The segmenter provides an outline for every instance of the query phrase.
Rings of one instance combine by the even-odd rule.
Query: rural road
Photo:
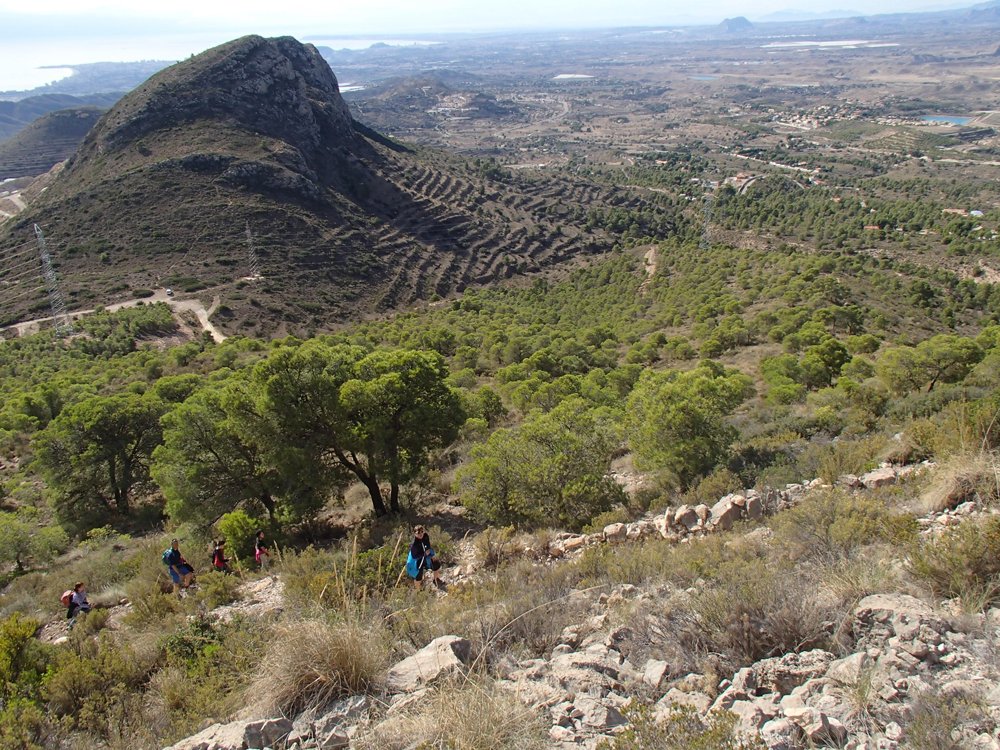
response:
[[[203,330],[208,332],[217,344],[225,341],[227,337],[210,322],[210,317],[220,305],[220,299],[218,295],[214,297],[210,308],[206,309],[199,299],[177,299],[167,295],[165,289],[159,289],[155,294],[149,297],[124,301],[106,306],[107,311],[113,312],[143,304],[161,302],[168,305],[176,315],[181,312],[192,312],[196,317]],[[54,320],[51,316],[21,322],[4,328],[0,331],[16,330],[18,338],[38,331],[41,324]],[[68,312],[68,317],[75,320],[86,315],[94,313],[96,308]]]

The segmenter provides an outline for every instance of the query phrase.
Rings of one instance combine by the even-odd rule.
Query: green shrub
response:
[[[83,640],[79,642],[80,650],[64,650],[59,653],[43,682],[43,692],[52,711],[58,716],[71,717],[77,728],[107,739],[114,736],[115,721],[111,720],[128,702],[128,697],[140,691],[147,679],[152,666],[130,648],[105,634],[95,640]]]
[[[991,517],[981,521],[969,519],[957,527],[948,529],[938,537],[918,541],[911,548],[909,568],[912,573],[929,584],[935,595],[949,598],[960,597],[967,608],[981,609],[1000,598],[1000,517]]]
[[[230,622],[222,623],[203,617],[197,617],[189,620],[161,641],[165,664],[150,680],[147,702],[164,706],[170,720],[172,737],[179,738],[190,734],[207,719],[225,721],[234,710],[246,705],[245,690],[260,661],[260,656],[272,636],[270,625],[254,620],[236,618]]]
[[[618,507],[613,509],[600,513],[592,518],[581,530],[585,533],[599,533],[608,525],[615,523],[629,523],[633,518],[626,507]]]
[[[227,541],[227,553],[246,563],[254,559],[255,551],[255,537],[257,530],[264,528],[263,522],[256,518],[249,515],[242,508],[225,514],[220,518],[216,525],[221,537]]]
[[[62,736],[60,724],[52,720],[38,703],[18,698],[5,703],[0,708],[0,748],[7,748],[19,750],[46,750],[53,747],[60,747]]]
[[[227,574],[217,571],[211,571],[198,577],[198,587],[195,598],[209,609],[232,603],[240,598],[241,580],[234,575]]]
[[[102,527],[89,530],[80,546],[92,551],[96,551],[116,546],[126,545],[130,540],[129,535],[120,533],[109,526]]]
[[[735,559],[721,564],[716,568],[713,580],[692,596],[689,609],[676,611],[673,615],[678,624],[681,643],[692,652],[717,654],[723,659],[725,668],[731,671],[766,657],[805,649],[830,647],[831,638],[827,623],[838,621],[848,610],[824,595],[818,581],[808,576],[802,568],[779,564],[762,556],[757,558]]]
[[[716,712],[703,719],[692,707],[677,705],[671,706],[666,716],[658,717],[650,707],[633,704],[626,707],[624,713],[629,722],[627,729],[612,740],[603,740],[598,746],[599,750],[700,750],[764,750],[764,745],[759,739],[744,737],[736,731],[736,716],[727,712]]]
[[[963,750],[969,747],[971,738],[982,733],[992,733],[996,724],[987,711],[982,701],[970,693],[961,689],[954,689],[944,692],[926,691],[919,694],[914,702],[910,720],[905,728],[907,746],[915,750]]]
[[[712,505],[722,497],[730,493],[742,490],[744,486],[740,477],[727,467],[717,469],[697,483],[695,487],[691,488],[680,497],[679,502],[691,505],[705,504]]]
[[[853,495],[837,488],[813,493],[795,507],[777,515],[772,524],[780,546],[789,551],[793,557],[808,557],[832,559],[848,556],[856,548],[878,541],[904,543],[913,539],[917,529],[915,520],[910,516],[892,514],[884,502],[870,495]]]
[[[503,525],[538,526],[557,522],[565,527],[579,529],[587,520],[625,500],[624,493],[616,482],[607,476],[613,454],[620,446],[619,430],[612,415],[606,409],[595,409],[581,398],[573,397],[565,400],[549,412],[534,412],[517,427],[494,431],[486,442],[472,448],[472,460],[459,471],[455,485],[466,506],[485,521]]]
[[[16,613],[0,622],[0,706],[16,700],[33,701],[38,698],[41,681],[51,655],[48,649],[33,637],[40,623]]]
[[[161,550],[156,547],[145,550],[141,556],[141,563],[133,578],[125,584],[125,593],[131,605],[131,609],[125,619],[131,626],[156,625],[182,609],[180,600],[172,592],[172,587],[167,570],[160,558]]]

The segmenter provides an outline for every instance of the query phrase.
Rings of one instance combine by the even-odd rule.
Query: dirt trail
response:
[[[657,249],[655,245],[649,247],[644,256],[644,270],[646,274],[646,278],[641,284],[639,288],[639,292],[642,296],[646,294],[651,281],[657,270]]]
[[[168,305],[176,315],[181,311],[191,312],[196,316],[203,331],[208,332],[216,343],[224,342],[227,337],[209,320],[220,304],[220,296],[214,296],[211,307],[206,309],[200,299],[177,299],[167,295],[166,290],[160,289],[152,296],[139,299],[134,299],[108,305],[106,309],[111,312],[140,305],[161,302]],[[1,329],[0,332],[14,330],[19,338],[37,332],[43,323],[51,322],[54,318],[49,316],[18,323]],[[72,321],[94,313],[96,308],[69,312],[68,316]],[[191,331],[182,320],[177,320],[182,330]]]

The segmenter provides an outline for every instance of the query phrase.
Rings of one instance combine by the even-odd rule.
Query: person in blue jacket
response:
[[[441,565],[436,558],[428,533],[422,525],[418,525],[413,528],[414,538],[410,547],[407,562],[407,573],[414,583],[415,588],[420,589],[425,570],[431,570],[434,584],[438,588],[444,587],[439,572]]]

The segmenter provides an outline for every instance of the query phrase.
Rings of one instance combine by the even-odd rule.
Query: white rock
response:
[[[658,715],[665,715],[669,710],[672,705],[681,705],[690,706],[700,713],[705,713],[709,708],[712,702],[710,697],[700,692],[684,692],[676,688],[672,688],[656,703]]]
[[[627,526],[623,523],[613,523],[604,527],[603,532],[603,537],[605,541],[612,542],[616,542],[625,541],[627,534]]]
[[[674,514],[674,525],[681,526],[690,531],[694,529],[698,524],[699,520],[699,516],[695,509],[686,504],[679,507]]]
[[[663,681],[669,672],[669,667],[666,661],[650,659],[646,663],[643,672],[642,681],[655,690],[659,689]]]
[[[778,718],[767,722],[761,727],[760,733],[769,750],[799,750],[800,746],[801,731],[797,725],[788,719]]]
[[[735,505],[732,501],[731,497],[728,496],[718,501],[711,509],[708,524],[720,530],[725,531],[731,529],[734,523],[739,520],[742,514],[741,508]]]
[[[872,489],[896,483],[897,475],[896,470],[890,467],[885,467],[874,470],[863,475],[860,478],[861,483],[868,489]]]
[[[441,636],[416,653],[399,662],[388,670],[386,687],[392,692],[411,692],[437,679],[462,671],[470,657],[471,643],[466,639],[456,636]]]
[[[854,686],[860,683],[864,671],[870,667],[871,661],[866,653],[859,652],[833,662],[827,671],[826,677],[846,686]]]

